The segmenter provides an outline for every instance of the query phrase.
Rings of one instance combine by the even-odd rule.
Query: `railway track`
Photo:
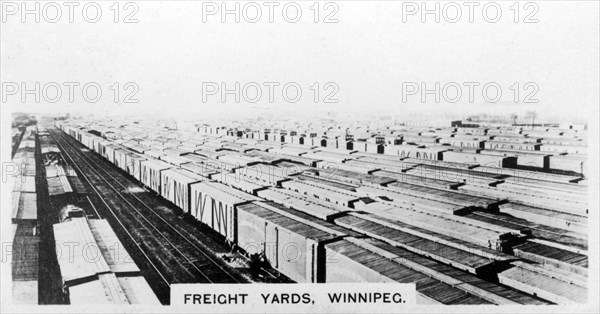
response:
[[[169,217],[160,211],[164,206],[157,201],[154,196],[147,193],[135,193],[129,192],[136,184],[112,168],[110,164],[99,156],[82,152],[80,147],[72,143],[66,134],[50,129],[51,134],[67,158],[78,171],[90,188],[96,201],[100,200],[98,209],[103,208],[102,213],[129,241],[137,249],[139,264],[145,264],[147,270],[153,273],[154,280],[147,280],[155,285],[154,290],[162,291],[173,283],[233,283],[246,282],[246,280],[227,266],[221,264],[211,250],[198,239],[198,232],[193,232],[192,228],[173,215]]]

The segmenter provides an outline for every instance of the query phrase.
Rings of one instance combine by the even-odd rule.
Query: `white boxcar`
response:
[[[478,164],[482,166],[497,167],[514,167],[517,162],[517,158],[513,156],[501,156],[481,154],[466,152],[461,152],[447,151],[443,153],[443,160],[449,162],[465,163]]]
[[[122,148],[120,147],[122,146],[115,144],[112,144],[105,146],[104,154],[103,157],[104,157],[112,163],[115,164],[115,151]]]
[[[272,267],[296,282],[307,283],[324,282],[324,277],[318,273],[324,270],[326,258],[323,245],[342,238],[347,235],[346,231],[353,235],[355,233],[312,216],[286,208],[282,205],[271,202],[265,202],[261,201],[240,205],[238,222],[239,238],[239,247],[250,254],[260,252],[264,253],[267,260]]]
[[[131,153],[126,155],[126,166],[127,170],[126,170],[130,175],[134,177],[139,181],[141,181],[141,162],[146,160],[147,159],[135,153]]]
[[[587,154],[587,146],[565,145],[564,145],[542,144],[540,148],[541,151],[556,153],[581,154]]]
[[[448,149],[444,148],[435,147],[427,148],[422,148],[415,145],[386,145],[384,149],[384,154],[402,157],[410,157],[419,159],[442,160],[442,153]]]
[[[503,150],[510,149],[508,150],[529,151],[536,151],[540,150],[541,144],[537,143],[529,143],[513,142],[491,141],[486,141],[484,144],[485,149],[492,150]]]
[[[127,150],[123,149],[115,149],[114,152],[114,164],[121,169],[125,171],[127,171],[127,167],[126,158],[129,153]]]
[[[164,170],[172,168],[172,166],[163,162],[158,161],[154,160],[147,160],[141,162],[140,171],[141,169],[140,180],[141,182],[152,190],[159,194],[160,194],[161,179],[160,172]]]
[[[236,221],[237,219],[237,206],[252,201],[260,199],[247,193],[242,192],[222,184],[214,182],[203,182],[191,184],[191,204],[189,213],[197,219],[222,235],[228,240],[237,243]]]
[[[199,182],[207,180],[199,175],[183,169],[168,169],[161,171],[161,190],[160,194],[165,198],[180,208],[185,212],[189,212],[190,194],[190,185]]]

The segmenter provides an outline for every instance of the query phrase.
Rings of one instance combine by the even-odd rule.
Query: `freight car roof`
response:
[[[452,162],[433,160],[424,159],[410,158],[406,158],[401,161],[405,162],[419,164],[424,164],[442,167],[453,169],[470,169],[477,166],[478,165],[466,164],[462,163]]]
[[[262,162],[269,163],[273,163],[285,160],[282,156],[268,153],[263,151],[257,150],[253,150],[245,153],[248,156],[260,159]]]
[[[233,164],[237,166],[245,166],[254,163],[260,162],[260,159],[243,155],[238,153],[230,152],[225,152],[225,154],[221,156],[217,157],[217,160],[228,163]],[[222,152],[224,151],[219,151]]]
[[[358,192],[377,200],[385,200],[399,206],[406,208],[414,209],[425,212],[431,212],[454,213],[465,208],[466,206],[449,203],[435,198],[431,198],[427,195],[413,195],[409,193],[403,193],[400,191],[382,187],[374,187],[362,186],[358,188]]]
[[[204,177],[203,181],[210,177],[213,174],[218,173],[218,169],[214,169],[214,167],[209,166],[206,164],[199,163],[195,162],[189,162],[187,163],[186,163],[181,166],[182,168],[192,172],[197,175]]]
[[[289,190],[277,188],[270,188],[256,192],[257,195],[268,200],[276,202],[292,208],[309,214],[325,220],[334,215],[338,215],[351,209],[339,205],[313,198],[297,192]]]
[[[399,282],[416,282],[418,292],[439,302],[456,304],[456,300],[448,300],[452,298],[461,299],[468,295],[468,298],[457,303],[527,304],[545,304],[545,303],[526,294],[510,288],[487,282],[471,274],[456,269],[450,266],[427,258],[401,248],[396,247],[375,239],[366,239],[346,238],[345,240],[337,241],[326,245],[326,247],[376,271],[387,277]],[[434,280],[439,283],[426,284]],[[374,261],[373,256],[380,257]]]
[[[536,290],[542,290],[552,295],[551,300],[555,302],[567,303],[568,304],[575,302],[580,303],[587,303],[588,292],[586,288],[578,285],[561,280],[552,276],[545,271],[542,266],[532,265],[517,261],[512,263],[515,267],[509,269],[498,274],[501,283],[515,285],[514,283],[525,288],[522,290],[528,290],[532,288]]]
[[[366,184],[382,185],[394,182],[395,179],[387,177],[381,176],[377,176],[370,174],[366,174],[354,171],[347,170],[341,169],[336,165],[332,165],[331,168],[323,170],[319,169],[318,172],[318,176],[325,178],[334,179],[348,183],[355,184],[361,183]],[[315,171],[311,169],[311,170],[306,171],[314,173]],[[342,167],[346,163],[339,165]]]
[[[141,162],[141,165],[157,170],[162,170],[172,168],[173,166],[165,162],[157,160],[145,160]]]
[[[180,166],[184,164],[189,162],[189,160],[178,156],[168,155],[162,155],[164,156],[160,156],[160,160],[176,166]]]
[[[465,215],[465,217],[514,229],[528,229],[532,231],[532,234],[536,239],[532,241],[538,241],[542,242],[551,241],[555,245],[564,246],[572,250],[581,251],[588,251],[588,242],[587,235],[567,231],[560,228],[543,225],[532,221],[510,215],[505,215],[501,213],[486,212],[482,211],[473,211],[473,212]]]
[[[128,158],[139,160],[142,161],[147,159],[141,155],[140,155],[136,153],[129,153],[128,156]]]
[[[458,185],[458,183],[453,181],[438,179],[424,177],[400,172],[396,172],[384,170],[378,170],[371,173],[375,176],[382,176],[393,179],[400,182],[439,188],[446,189]]]
[[[35,193],[36,191],[35,178],[34,176],[24,176],[20,174],[18,174],[14,179],[14,187],[13,191],[30,192]]]
[[[253,193],[252,191],[266,187],[276,184],[276,180],[271,183],[267,182],[267,175],[264,176],[264,178],[258,177],[253,177],[247,176],[242,173],[220,172],[214,174],[210,176],[210,178],[219,182],[229,185],[247,192],[248,193]],[[275,177],[272,178],[275,179]]]
[[[201,163],[205,162],[209,160],[207,157],[199,155],[194,153],[189,153],[191,154],[186,154],[180,157],[186,159],[192,162]]]
[[[317,152],[313,152],[305,154],[304,154],[300,157],[311,159],[318,161],[321,161],[333,163],[339,162],[339,163],[343,162],[347,160],[352,160],[358,158],[352,155],[340,154],[338,154],[329,152],[319,151]]]
[[[109,224],[107,220],[101,219],[92,219],[87,220],[91,233],[92,233],[100,252],[113,273],[123,273],[129,275],[138,274],[140,270],[131,257]]]
[[[47,178],[47,184],[50,197],[51,196],[59,195],[67,193],[72,193],[73,189],[69,181],[67,176],[63,175],[59,175],[59,176]]]
[[[206,180],[204,177],[184,169],[175,168],[173,169],[168,169],[161,172],[161,175],[164,176],[169,177],[176,181],[183,183],[187,183],[188,184],[201,181]]]
[[[388,185],[388,188],[395,191],[425,198],[435,199],[449,203],[467,207],[468,206],[475,206],[487,208],[498,204],[500,200],[486,197],[474,196],[450,190],[445,190],[411,184],[400,182],[395,182]]]
[[[507,260],[512,258],[512,256],[496,251],[495,248],[488,248],[487,241],[488,238],[496,239],[500,237],[501,232],[494,232],[486,229],[447,219],[433,219],[437,216],[427,215],[417,215],[418,221],[413,218],[388,214],[385,211],[381,212],[377,212],[377,215],[372,214],[352,213],[347,216],[357,218],[375,223],[373,231],[377,234],[376,229],[385,226],[430,239],[433,241],[447,244],[447,245],[463,249],[470,252],[475,252],[479,255],[498,260]],[[403,211],[403,214],[411,212],[409,211]],[[343,216],[340,221],[347,218]],[[505,230],[511,230],[506,227]],[[468,233],[474,233],[469,236]]]
[[[223,200],[230,204],[238,204],[250,201],[258,200],[258,198],[252,195],[235,189],[226,185],[216,182],[201,182],[197,183],[191,184],[191,190],[194,191],[196,190],[202,193],[205,193],[216,199]]]
[[[352,185],[334,181],[332,180],[328,180],[320,176],[309,176],[301,174],[297,176],[293,177],[296,178],[301,181],[306,181],[312,183],[327,185],[337,189],[349,191],[354,192],[356,191],[357,185]],[[327,176],[327,174],[324,175]]]
[[[588,256],[586,255],[564,250],[538,243],[530,242],[526,242],[526,243],[516,246],[512,249],[516,250],[521,251],[532,254],[538,255],[548,259],[552,259],[556,260],[573,265],[585,268],[589,267],[588,266]]]
[[[422,163],[400,161],[400,158],[396,158],[392,160],[386,159],[380,159],[376,157],[362,157],[359,159],[346,161],[345,163],[350,165],[357,166],[370,167],[387,170],[399,172],[413,167]]]
[[[285,181],[281,183],[281,186],[292,190],[303,191],[306,193],[310,193],[319,197],[330,198],[347,202],[350,202],[359,199],[360,197],[356,192],[348,191],[339,189],[329,186],[306,181],[291,180],[289,181]]]
[[[386,161],[391,162],[399,162],[403,158],[396,156],[379,154],[363,152],[356,152],[351,154],[355,156],[363,157],[357,160],[364,161],[377,161],[382,162]]]
[[[277,155],[292,156],[298,157],[311,151],[308,147],[304,148],[293,147],[289,147],[285,146],[286,147],[277,147],[269,149],[268,148],[268,153]]]
[[[357,235],[357,233],[345,228],[330,223],[323,220],[270,201],[258,201],[238,206],[239,209],[262,218],[270,221],[280,227],[310,239],[317,241],[325,241],[348,235]]]
[[[13,201],[12,218],[13,222],[20,220],[37,220],[37,195],[38,194],[34,193],[15,191],[13,194]]]
[[[188,150],[172,148],[167,148],[162,151],[168,155],[175,156],[180,156],[187,153],[193,152],[193,150]]]
[[[57,252],[59,249],[61,253],[57,253],[60,270],[64,283],[66,284],[87,278],[91,278],[99,274],[106,273],[112,271],[104,258],[89,258],[86,250],[92,247],[98,248],[96,240],[90,229],[86,218],[76,218],[69,221],[53,225],[55,241],[57,246]]]
[[[465,269],[474,273],[482,267],[486,267],[491,263],[490,259],[434,240],[393,228],[377,222],[364,219],[364,216],[351,214],[337,219],[336,223],[340,225],[356,231],[362,232],[376,239],[382,240],[429,257],[437,260],[458,265],[457,267]]]
[[[215,160],[220,156],[224,155],[223,153],[214,151],[215,150],[211,150],[205,147],[204,147],[201,149],[196,150],[195,149],[194,154],[202,156],[207,158],[211,158]],[[188,155],[183,155],[186,156],[190,156]]]

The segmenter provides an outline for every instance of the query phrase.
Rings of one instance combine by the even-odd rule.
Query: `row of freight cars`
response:
[[[452,162],[501,168],[529,168],[539,170],[557,170],[563,172],[576,174],[580,176],[587,174],[586,146],[574,146],[578,149],[565,151],[555,147],[538,151],[510,143],[490,145],[482,147],[470,147],[462,145],[457,146],[451,145],[441,145],[429,143],[396,144],[374,144],[373,148],[369,148],[369,144],[365,142],[366,148],[355,145],[341,147],[328,145],[324,143],[303,144],[297,143],[287,143],[307,147],[325,147],[339,151],[351,151],[381,154],[404,158],[411,158]]]
[[[353,208],[355,203],[362,197],[373,195],[362,187],[358,192],[340,191],[335,186],[330,188],[326,186],[330,181],[324,180],[320,177],[296,176],[292,181],[289,176],[266,176],[265,181],[250,179],[237,171],[242,167],[237,161],[237,169],[226,166],[221,169],[210,170],[211,164],[222,163],[224,159],[219,156],[215,159],[195,154],[189,154],[178,157],[182,161],[174,164],[163,161],[171,161],[174,157],[158,156],[162,161],[156,160],[148,155],[149,160],[142,159],[134,153],[130,152],[113,144],[107,144],[98,138],[98,144],[89,145],[96,151],[112,162],[126,171],[152,190],[169,200],[186,212],[196,213],[190,208],[190,204],[198,203],[194,192],[196,184],[203,181],[214,180],[234,187],[240,190],[255,194],[257,190],[263,189],[270,186],[279,185],[283,188],[304,194],[316,195],[325,191],[327,195],[324,199],[329,202],[347,209]],[[496,242],[501,241],[502,234],[495,232],[489,238],[485,237],[483,241],[487,247],[488,241],[493,241],[496,248]],[[427,192],[415,190],[410,192],[418,195],[413,197],[417,203],[427,202],[420,195],[427,194]],[[437,209],[434,200],[428,200],[429,206],[426,210]],[[415,214],[420,221],[431,221],[430,217]],[[287,163],[277,163],[270,168],[284,168]],[[483,198],[471,198],[470,202],[487,201]],[[387,178],[375,182],[394,182],[395,180]],[[395,185],[395,190],[405,190],[403,186]],[[460,204],[456,204],[452,207],[467,207]],[[463,194],[452,193],[453,198]],[[446,191],[438,191],[446,194],[452,192]],[[412,188],[418,188],[413,185],[406,185]],[[278,173],[289,172],[286,170],[282,170]],[[486,229],[478,227],[477,231]],[[87,138],[91,135],[81,135]],[[226,172],[232,169],[234,173]],[[339,180],[345,180],[340,175]],[[474,235],[479,232],[473,230]],[[352,179],[351,175],[346,177]],[[513,232],[519,234],[518,230]]]
[[[421,128],[417,127],[389,127],[385,128],[354,130],[349,126],[345,129],[336,129],[332,127],[326,127],[320,130],[291,131],[268,128],[264,128],[256,124],[244,129],[227,126],[216,127],[208,125],[203,125],[196,128],[199,133],[224,136],[235,136],[274,142],[282,142],[295,144],[333,147],[346,149],[348,145],[360,145],[364,142],[382,145],[388,144],[397,145],[404,143],[421,144],[447,144],[460,147],[485,148],[495,146],[494,142],[503,143],[512,143],[533,144],[525,149],[532,150],[540,150],[541,145],[560,145],[567,149],[572,146],[586,146],[585,130],[572,131],[548,128],[533,131],[515,127],[498,128],[494,129],[461,127],[438,128],[428,127]],[[300,129],[299,125],[294,127]]]
[[[554,134],[549,130],[540,134],[534,133],[530,134],[524,130],[514,130],[513,134],[507,135],[486,134],[489,129],[465,128],[452,128],[450,129],[431,129],[426,132],[418,131],[393,131],[387,136],[372,135],[364,140],[354,140],[352,135],[338,136],[334,138],[321,138],[317,136],[306,137],[300,134],[290,135],[285,131],[274,134],[270,130],[262,132],[242,132],[241,137],[269,142],[277,142],[307,146],[314,146],[331,148],[341,150],[350,150],[404,157],[465,163],[471,163],[504,168],[525,167],[546,170],[554,170],[587,175],[587,142],[579,138],[571,138],[571,134],[558,133]],[[216,128],[206,125],[198,128],[200,133],[209,134],[222,128]],[[239,132],[228,132],[226,127],[223,132],[213,134],[235,134]]]
[[[346,262],[355,266],[341,272],[338,264],[328,262],[328,256],[344,252],[326,251],[327,245],[350,239],[356,242],[369,241],[394,250],[428,259],[438,267],[450,267],[458,278],[467,278],[471,284],[477,283],[482,290],[477,290],[476,298],[494,303],[536,303],[542,301],[514,289],[492,283],[497,273],[518,258],[497,251],[498,242],[510,247],[525,240],[521,228],[501,227],[494,223],[457,216],[427,214],[423,211],[440,210],[433,203],[418,198],[425,193],[412,191],[417,206],[385,205],[396,191],[406,191],[406,186],[379,187],[387,191],[374,193],[377,201],[359,200],[364,213],[351,212],[356,205],[356,192],[337,193],[338,199],[331,199],[334,190],[326,191],[326,186],[342,189],[353,182],[364,183],[365,175],[353,172],[335,174],[333,180],[322,180],[304,172],[302,180],[297,176],[273,176],[271,180],[251,180],[240,173],[242,158],[231,150],[213,150],[200,144],[196,147],[196,153],[184,153],[175,158],[165,154],[137,154],[131,149],[113,143],[78,128],[62,125],[64,130],[89,148],[102,155],[158,194],[169,200],[246,251],[264,254],[272,266],[294,280],[301,282],[367,281],[386,277],[390,280],[400,280],[389,273],[374,276],[366,274],[382,272],[391,265],[400,268],[404,266],[415,272],[439,279],[446,285],[448,277],[427,267],[415,268],[417,264],[409,263],[406,259],[398,258],[399,263],[364,266],[358,255]],[[451,303],[461,303],[457,299],[443,301],[439,291],[428,295],[417,285],[419,291],[425,299]],[[463,208],[470,200],[462,200],[460,204],[451,197],[447,197],[448,210],[454,215],[453,208]],[[385,259],[391,252],[367,245],[369,254],[380,254]],[[238,156],[236,165],[224,162],[220,157],[227,154]],[[274,157],[272,167],[283,168],[290,163]],[[571,283],[554,278],[555,284],[568,287]],[[230,165],[216,169],[209,166],[216,162]],[[393,182],[393,180],[371,180],[375,185]],[[495,201],[487,199],[485,206],[496,206]],[[462,292],[474,288],[469,284],[464,284]],[[537,293],[538,288],[526,291],[530,294]],[[349,196],[354,201],[350,204],[344,201]],[[444,197],[442,193],[433,198]],[[358,252],[365,248],[359,245]],[[486,199],[476,198],[478,202]]]
[[[335,130],[325,127],[322,132],[311,133],[270,129],[255,131],[256,127],[238,129],[203,125],[194,129],[200,133],[212,136],[230,136],[270,145],[287,144],[302,147],[314,147],[325,148],[335,151],[350,151],[385,154],[390,156],[478,164],[496,167],[527,168],[548,171],[556,171],[575,174],[579,176],[587,174],[587,145],[585,130],[565,130],[550,128],[527,130],[519,127],[491,128],[410,128],[371,130],[365,130],[363,135],[352,135],[351,129]],[[96,125],[96,134],[107,138],[118,138],[122,123]],[[129,127],[133,137],[139,136],[146,129],[136,124]],[[159,141],[174,139],[167,136],[153,138]],[[150,141],[140,141],[141,146],[150,145]],[[162,132],[157,128],[149,128],[150,132]]]
[[[122,244],[106,220],[97,218],[92,212],[86,213],[81,207],[89,208],[87,191],[77,173],[68,163],[55,140],[46,129],[40,128],[38,134],[41,151],[41,160],[45,170],[48,203],[46,207],[54,213],[47,222],[56,222],[49,226],[53,235],[52,249],[56,251],[55,259],[51,263],[56,265],[60,279],[61,290],[65,297],[61,302],[77,305],[100,304],[139,304],[160,305],[159,301]]]
[[[587,165],[585,156],[581,152],[569,154],[547,151],[535,151],[519,149],[519,147],[505,148],[494,147],[482,148],[469,148],[440,145],[403,145],[378,146],[378,149],[362,149],[358,147],[347,147],[345,150],[381,154],[403,158],[410,158],[452,162],[495,167],[498,168],[511,168],[524,167],[542,170],[556,170],[584,175],[587,171]],[[320,147],[328,147],[330,146],[314,145]]]
[[[433,161],[411,158],[398,159],[390,156],[351,152],[344,154],[317,147],[312,150],[286,145],[276,148],[238,140],[234,143],[228,142],[192,140],[200,144],[188,149],[184,148],[184,140],[167,138],[159,140],[140,140],[138,145],[132,145],[128,142],[120,141],[127,148],[114,149],[115,145],[108,142],[105,148],[101,141],[96,141],[94,149],[123,169],[129,167],[129,173],[135,173],[139,181],[152,180],[152,170],[141,172],[142,166],[135,154],[126,153],[133,150],[146,156],[157,158],[169,164],[162,164],[162,168],[174,165],[222,182],[228,180],[226,173],[233,170],[236,175],[252,173],[258,174],[258,179],[272,184],[286,178],[287,174],[298,172],[310,167],[300,167],[281,160],[290,160],[323,168],[334,165],[332,169],[324,169],[325,177],[352,182],[364,182],[381,185],[395,181],[407,183],[404,187],[419,185],[423,186],[436,185],[441,189],[461,189],[464,193],[477,194],[487,197],[504,199],[512,202],[501,207],[516,213],[523,213],[518,217],[542,217],[545,213],[549,218],[547,224],[558,227],[585,228],[585,223],[577,222],[585,218],[570,216],[573,215],[587,216],[587,203],[585,199],[586,187],[578,177],[530,171],[518,169],[508,170],[500,168],[467,164]],[[251,182],[244,182],[236,179],[237,188],[247,191],[256,188]],[[340,202],[347,202],[344,195],[337,193]],[[87,142],[91,135],[81,134],[82,140]],[[145,184],[155,188],[157,180]],[[156,146],[150,150],[141,144]],[[162,151],[157,143],[164,143]],[[578,180],[578,184],[569,184]],[[421,195],[429,193],[421,191]],[[264,148],[267,152],[258,150]],[[302,157],[296,155],[310,156]]]
[[[399,162],[395,157],[380,155],[373,156],[368,154],[358,153],[343,154],[320,148],[310,154],[310,159],[292,155],[298,152],[305,153],[308,149],[297,148],[293,149],[287,146],[280,148],[267,147],[260,145],[270,153],[280,154],[284,158],[304,163],[305,165],[330,166],[332,161],[338,173],[343,173],[342,169],[378,174],[372,178],[384,175],[401,181],[405,180],[412,184],[437,183],[444,180],[462,184],[467,181],[489,185],[504,183],[503,187],[515,183],[522,185],[539,185],[538,182],[544,183],[542,187],[546,186],[546,181],[551,181],[549,184],[569,182],[577,179],[579,177],[559,175],[523,170],[506,170],[501,168],[487,167],[470,164],[464,170],[461,163],[444,163],[420,159],[406,158]],[[170,157],[167,148],[160,152],[156,146],[153,150],[141,150],[146,155],[162,159],[178,166],[183,166],[188,160],[177,157]],[[179,147],[179,156],[184,150],[184,144],[181,140],[158,139],[154,143],[170,144],[169,147]],[[230,156],[215,152],[210,153],[206,150],[196,150],[196,152],[221,161]],[[260,151],[252,150],[257,144],[252,142],[244,149],[240,138],[240,143],[235,146],[242,147],[237,151],[245,151],[246,155],[255,154]],[[226,150],[235,150],[232,144],[217,145],[206,141],[203,146],[217,147]],[[138,142],[152,146],[152,141],[145,140]],[[563,185],[552,188],[572,188],[572,186]],[[242,160],[240,165],[246,165],[247,161]],[[396,167],[400,163],[403,167]],[[140,150],[139,145],[136,149]]]
[[[13,157],[11,167],[7,166],[8,184],[13,186],[12,193],[12,250],[9,262],[11,266],[12,304],[38,304],[39,262],[39,245],[40,239],[38,229],[38,207],[36,177],[36,166],[35,153],[36,147],[35,132],[35,126],[29,126],[25,130]]]

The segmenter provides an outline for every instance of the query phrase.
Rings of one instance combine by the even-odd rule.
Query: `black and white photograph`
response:
[[[598,259],[599,233],[600,0],[488,1],[298,0],[292,1],[98,0],[92,1],[0,0],[1,164],[1,313],[595,313],[600,312]]]

